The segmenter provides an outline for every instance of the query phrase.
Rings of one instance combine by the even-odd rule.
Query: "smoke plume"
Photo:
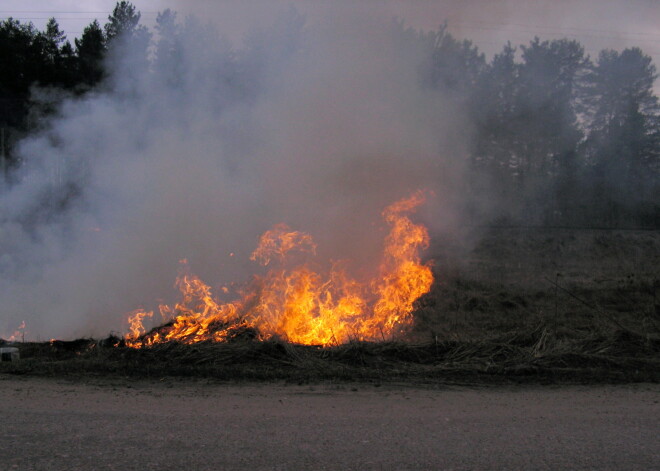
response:
[[[0,334],[10,332],[24,320],[28,339],[100,336],[123,330],[126,312],[173,298],[173,282],[180,259],[187,259],[193,271],[212,284],[242,281],[257,268],[248,259],[261,233],[280,221],[312,235],[319,248],[319,260],[349,260],[353,273],[373,271],[385,232],[379,213],[386,205],[420,188],[433,193],[422,219],[447,231],[456,225],[461,192],[462,163],[469,130],[454,102],[421,85],[417,72],[422,53],[415,45],[394,33],[389,19],[375,18],[368,12],[355,11],[348,17],[329,10],[320,21],[308,22],[295,11],[285,9],[247,35],[243,43],[233,44],[212,26],[192,17],[182,21],[173,52],[156,56],[150,68],[129,44],[114,49],[107,63],[112,73],[103,88],[82,97],[66,99],[43,131],[22,141],[19,152],[24,165],[0,194],[0,295],[3,301]]]

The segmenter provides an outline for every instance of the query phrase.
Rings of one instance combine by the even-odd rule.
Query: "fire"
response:
[[[377,277],[369,283],[361,283],[349,277],[341,263],[337,263],[324,275],[313,270],[305,263],[289,267],[292,253],[315,255],[316,247],[311,235],[291,230],[286,224],[278,224],[261,236],[258,247],[251,255],[250,259],[270,268],[265,275],[256,275],[239,294],[239,298],[231,302],[222,302],[212,294],[211,288],[188,271],[186,261],[182,260],[183,269],[175,284],[181,293],[181,300],[173,306],[162,305],[158,308],[166,324],[145,334],[143,319],[154,316],[152,311],[136,310],[129,315],[129,332],[125,338],[126,344],[136,348],[171,341],[190,343],[205,341],[223,342],[247,332],[263,340],[278,337],[297,344],[320,345],[340,344],[352,340],[387,340],[412,326],[413,303],[429,290],[434,279],[430,266],[420,261],[419,250],[429,247],[428,229],[413,222],[406,216],[424,202],[424,193],[418,192],[387,207],[381,214],[391,229],[384,242],[384,252]]]

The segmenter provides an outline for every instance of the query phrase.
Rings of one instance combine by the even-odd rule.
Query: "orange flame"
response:
[[[128,315],[129,333],[125,337],[127,343],[132,343],[136,341],[139,337],[145,333],[142,320],[146,317],[153,317],[153,311],[145,311],[142,309],[137,309]]]
[[[265,266],[269,264],[272,258],[276,257],[281,261],[285,261],[287,253],[295,249],[302,252],[316,253],[316,245],[309,234],[301,233],[295,231],[291,232],[286,224],[279,223],[262,235],[258,246],[249,258],[254,261],[258,261],[261,265]]]
[[[183,296],[175,306],[160,305],[160,314],[170,322],[145,334],[143,319],[154,314],[140,309],[129,315],[129,332],[125,338],[126,344],[136,348],[171,341],[190,343],[205,341],[226,341],[247,332],[261,339],[277,337],[299,344],[320,345],[340,344],[352,340],[386,340],[403,332],[412,325],[413,304],[419,297],[428,292],[433,281],[431,267],[420,262],[419,251],[429,246],[429,236],[425,227],[414,223],[406,216],[424,202],[424,193],[418,192],[389,206],[381,214],[391,229],[385,240],[384,254],[377,279],[369,283],[361,283],[349,277],[339,263],[335,264],[327,275],[323,276],[304,264],[291,268],[286,267],[287,255],[293,251],[315,254],[316,246],[309,234],[293,231],[281,223],[264,233],[250,258],[266,266],[275,261],[277,266],[262,276],[254,276],[238,300],[224,304],[213,296],[211,288],[185,269],[175,284]]]

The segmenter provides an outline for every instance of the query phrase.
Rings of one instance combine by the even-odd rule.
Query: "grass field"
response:
[[[69,342],[13,344],[20,349],[21,361],[0,363],[0,373],[48,375],[116,375],[145,377],[198,376],[226,380],[347,381],[436,383],[441,382],[495,383],[520,382],[559,383],[660,381],[660,232],[651,231],[622,231],[547,229],[491,229],[468,248],[439,242],[433,247],[436,281],[430,293],[418,301],[414,325],[407,337],[395,341],[373,343],[357,342],[325,348],[295,345],[279,340],[260,342],[245,338],[222,344],[207,343],[194,345],[168,344],[135,350],[91,339]]]

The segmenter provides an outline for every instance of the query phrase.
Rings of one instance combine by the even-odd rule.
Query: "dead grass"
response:
[[[276,339],[265,342],[254,341],[249,334],[227,343],[186,345],[173,343],[136,350],[116,345],[119,339],[82,339],[72,342],[14,344],[20,348],[22,360],[14,363],[0,363],[0,373],[50,375],[116,375],[160,378],[166,376],[195,376],[222,380],[351,381],[402,381],[420,383],[455,382],[605,382],[660,381],[660,234],[652,232],[534,232],[508,231],[486,234],[471,251],[465,262],[441,256],[436,264],[437,281],[429,294],[418,301],[414,327],[405,339],[393,342],[355,342],[328,348],[295,345]]]
[[[192,345],[169,343],[141,349],[104,346],[93,340],[79,341],[75,349],[66,351],[48,344],[20,344],[22,361],[0,364],[0,373],[55,375],[115,375],[159,378],[165,376],[195,376],[225,380],[350,381],[402,381],[427,383],[461,381],[494,382],[585,382],[660,381],[660,335],[642,335],[627,330],[611,329],[607,332],[556,331],[548,324],[539,324],[533,328],[509,332],[487,340],[439,340],[424,343],[386,342],[373,343],[355,342],[327,348],[296,345],[277,340],[266,341],[242,340],[226,343],[203,343]]]

